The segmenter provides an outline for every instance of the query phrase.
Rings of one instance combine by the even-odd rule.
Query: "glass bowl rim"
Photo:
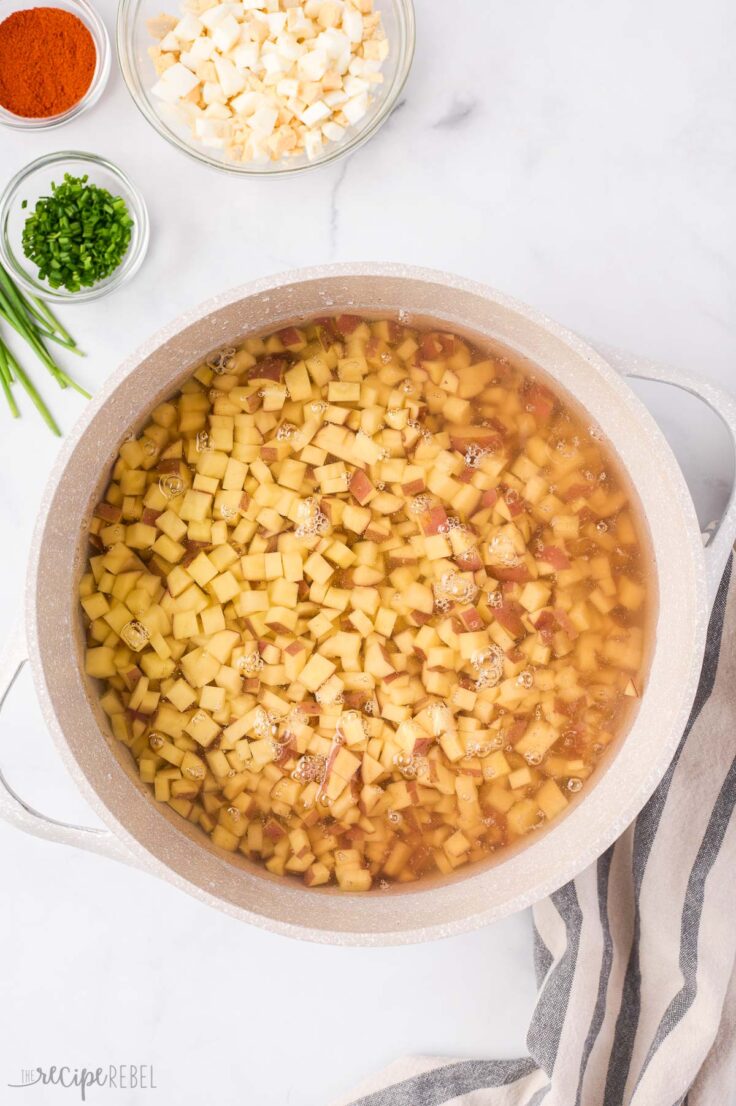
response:
[[[144,95],[140,93],[137,67],[129,55],[127,37],[131,18],[141,0],[119,0],[116,22],[116,52],[126,87],[136,107],[147,121],[165,141],[184,154],[209,167],[232,176],[250,177],[256,179],[290,177],[306,171],[319,169],[349,155],[366,143],[381,127],[393,112],[410,73],[416,46],[416,18],[413,0],[388,0],[399,14],[405,33],[404,48],[398,60],[393,89],[369,123],[356,131],[353,137],[344,145],[313,161],[294,166],[278,161],[269,164],[268,168],[256,169],[248,168],[246,163],[220,161],[178,137],[165,126]]]
[[[77,9],[94,39],[97,55],[97,63],[93,77],[89,87],[82,98],[65,111],[54,116],[38,117],[28,117],[18,116],[0,105],[0,125],[17,130],[39,131],[50,130],[72,120],[97,102],[106,86],[110,75],[112,49],[110,37],[104,22],[95,7],[87,0],[63,0],[72,9]],[[48,6],[49,0],[28,0],[28,7],[39,7]],[[0,9],[4,6],[0,0]]]
[[[64,150],[44,155],[26,164],[9,181],[0,195],[0,260],[16,282],[26,293],[51,302],[68,304],[86,302],[101,298],[127,282],[139,269],[147,253],[150,235],[150,225],[147,206],[139,188],[124,171],[111,161],[98,155],[76,150]],[[52,288],[32,278],[20,264],[8,238],[7,228],[8,218],[21,187],[33,174],[54,165],[73,161],[82,161],[104,169],[120,182],[129,195],[132,215],[136,229],[127,253],[118,268],[107,278],[97,284],[74,293]]]

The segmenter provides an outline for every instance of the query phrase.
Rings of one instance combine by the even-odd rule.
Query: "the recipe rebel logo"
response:
[[[95,1068],[58,1066],[23,1068],[17,1081],[8,1082],[7,1086],[12,1089],[24,1089],[41,1086],[72,1090],[76,1089],[82,1102],[88,1101],[88,1092],[94,1088],[115,1091],[152,1091],[157,1090],[153,1065],[133,1064],[121,1064]]]

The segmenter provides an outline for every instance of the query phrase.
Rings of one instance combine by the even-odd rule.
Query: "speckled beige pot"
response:
[[[706,556],[690,498],[679,469],[657,426],[617,371],[583,341],[536,313],[483,286],[445,274],[390,265],[361,264],[305,270],[256,282],[225,294],[184,315],[154,337],[113,375],[67,440],[44,497],[28,576],[26,635],[35,685],[49,726],[72,775],[110,832],[58,825],[29,808],[8,787],[0,789],[0,814],[32,833],[99,851],[142,867],[236,917],[290,936],[348,945],[404,943],[459,933],[526,906],[557,888],[600,854],[635,816],[663,774],[685,724],[697,684],[713,590],[733,538],[734,502]],[[446,321],[448,325],[496,339],[533,360],[584,407],[615,448],[638,493],[650,530],[659,595],[656,641],[648,683],[638,713],[625,740],[567,813],[528,844],[485,868],[471,869],[447,881],[365,896],[302,888],[214,850],[204,835],[153,801],[137,777],[127,750],[113,741],[81,664],[83,636],[75,598],[85,550],[85,526],[122,438],[132,428],[139,428],[153,405],[172,392],[205,353],[250,333],[268,331],[305,317],[341,310],[395,313],[398,309]],[[736,427],[733,403],[725,396],[651,366],[628,366],[633,374],[667,380],[700,394]],[[0,692],[6,691],[22,658],[22,646],[15,645]]]

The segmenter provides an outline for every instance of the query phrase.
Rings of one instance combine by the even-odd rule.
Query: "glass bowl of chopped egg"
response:
[[[358,148],[377,131],[396,105],[413,58],[415,29],[412,0],[260,0],[121,0],[118,11],[117,44],[122,71],[133,99],[150,124],[174,146],[207,165],[240,175],[287,175],[330,162]]]

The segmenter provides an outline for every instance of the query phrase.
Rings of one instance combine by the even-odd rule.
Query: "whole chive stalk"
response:
[[[83,355],[71,336],[41,300],[27,298],[0,264],[0,320],[4,321],[20,336],[62,388],[70,387],[89,399],[89,394],[54,360],[45,343],[50,340],[79,355]],[[0,390],[4,393],[12,417],[17,418],[20,413],[12,389],[13,384],[17,382],[26,392],[48,426],[55,434],[60,435],[60,430],[44,401],[23,367],[5,343],[0,333]]]

